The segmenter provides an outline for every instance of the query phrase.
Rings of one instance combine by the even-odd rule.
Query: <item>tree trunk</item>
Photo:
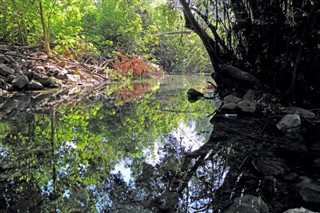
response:
[[[39,0],[39,13],[41,21],[43,31],[44,47],[44,51],[48,54],[50,54],[50,35],[48,27],[45,22],[44,14],[43,11],[42,0]]]

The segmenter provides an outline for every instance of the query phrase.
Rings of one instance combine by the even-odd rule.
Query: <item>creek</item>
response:
[[[193,103],[187,102],[187,92],[191,87],[202,91],[206,82],[211,77],[203,75],[176,76],[172,75],[162,79],[158,79],[108,84],[102,87],[85,90],[76,87],[67,89],[42,92],[1,98],[0,113],[1,118],[0,127],[0,210],[5,212],[195,212],[282,212],[289,208],[304,206],[315,210],[320,209],[318,196],[320,186],[317,180],[320,176],[313,161],[318,156],[319,140],[318,127],[305,133],[308,137],[302,141],[301,137],[290,138],[274,130],[275,120],[262,116],[243,116],[230,119],[223,116],[212,116],[216,103],[212,100],[199,100]],[[313,149],[303,143],[314,136]]]

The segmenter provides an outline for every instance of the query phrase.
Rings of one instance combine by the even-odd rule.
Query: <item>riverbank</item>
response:
[[[79,61],[69,58],[63,58],[57,55],[49,55],[43,52],[33,52],[21,51],[20,49],[0,48],[0,95],[17,91],[22,92],[55,88],[80,86],[89,87],[109,82],[120,80],[127,78],[138,78],[163,75],[163,72],[161,68],[144,60],[134,56],[129,57],[119,53],[118,59],[102,58],[98,59],[90,58]]]

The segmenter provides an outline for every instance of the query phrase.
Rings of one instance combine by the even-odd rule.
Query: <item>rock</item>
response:
[[[229,102],[231,103],[224,104],[221,108],[222,112],[234,112],[237,108],[237,104],[235,103]]]
[[[0,75],[4,76],[13,75],[15,73],[14,69],[11,68],[7,66],[2,66],[4,67],[0,67]]]
[[[44,68],[47,70],[47,74],[48,73],[52,76],[60,75],[59,74],[61,70],[56,66],[48,65]]]
[[[62,81],[58,79],[57,79],[54,77],[49,77],[48,79],[49,83],[49,87],[54,88],[61,87],[62,85]]]
[[[9,75],[6,77],[6,81],[9,83],[12,83],[13,81],[16,77],[15,75]]]
[[[290,209],[282,213],[316,213],[318,212],[314,212],[306,209],[302,207],[300,208]]]
[[[7,90],[8,88],[7,84],[1,77],[0,80],[0,88],[3,89]]]
[[[224,104],[231,103],[237,103],[242,100],[240,99],[242,98],[239,98],[233,95],[229,95],[225,97],[224,98],[223,100]]]
[[[301,120],[299,115],[297,114],[288,114],[284,116],[276,125],[279,130],[287,131],[288,130],[299,127],[301,124]]]
[[[257,213],[255,212],[264,213],[268,213],[269,211],[268,205],[263,201],[261,197],[257,197],[252,195],[244,195],[246,196],[236,198],[234,201],[234,203],[225,211],[222,213],[238,213],[236,212],[245,213]]]
[[[250,101],[244,100],[239,102],[238,101],[237,105],[241,112],[248,113],[254,113],[256,110],[256,104]]]
[[[256,92],[255,90],[249,89],[244,95],[242,98],[242,100],[245,100],[253,102],[254,100],[254,99]]]
[[[68,70],[64,69],[58,70],[60,69],[54,69],[56,70],[52,70],[52,75],[56,77],[58,79],[62,79],[60,80],[65,79],[67,78]]]
[[[191,103],[193,103],[200,99],[204,98],[204,94],[192,88],[188,90],[187,93],[188,101]]]
[[[2,62],[9,63],[10,61],[10,60],[6,55],[2,54],[0,54],[0,62]]]
[[[12,85],[13,83],[13,86],[19,89],[21,89],[29,83],[29,81],[28,77],[24,75],[21,75],[19,76],[13,80]]]
[[[299,189],[300,187],[299,193],[301,196],[304,202],[311,203],[315,203],[319,205],[320,203],[320,183],[315,181],[313,181],[309,178],[307,177],[303,177],[301,182],[299,184],[298,182]]]
[[[68,81],[75,82],[79,82],[80,81],[80,77],[81,76],[77,75],[66,74],[67,78]]]
[[[40,65],[38,65],[34,67],[35,70],[39,72],[45,72],[45,67]]]
[[[42,90],[44,87],[41,83],[33,79],[28,83],[27,88],[30,90]]]
[[[48,78],[49,78],[48,76],[42,73],[34,71],[30,71],[32,72],[29,72],[25,75],[27,75],[29,79],[33,79],[39,82],[44,86],[49,86],[49,82]]]
[[[313,119],[317,119],[317,117],[312,111],[297,107],[285,107],[284,110],[285,113],[292,114],[296,114],[304,118]]]

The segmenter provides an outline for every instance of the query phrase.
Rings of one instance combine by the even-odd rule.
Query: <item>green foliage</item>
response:
[[[118,57],[112,53],[115,51],[122,51],[130,55],[140,55],[149,60],[160,63],[163,67],[169,71],[176,72],[202,72],[208,69],[208,58],[200,41],[194,34],[165,34],[169,32],[183,31],[185,22],[180,11],[174,9],[168,4],[162,4],[144,0],[106,0],[96,1],[92,0],[88,1],[78,0],[59,1],[53,0],[41,0],[43,12],[44,23],[42,24],[39,12],[39,1],[32,1],[16,0],[18,1],[5,0],[0,6],[0,40],[23,45],[43,42],[44,37],[43,27],[46,27],[49,39],[54,45],[54,51],[66,57],[81,60],[84,54],[96,57],[101,55],[113,58]]]

